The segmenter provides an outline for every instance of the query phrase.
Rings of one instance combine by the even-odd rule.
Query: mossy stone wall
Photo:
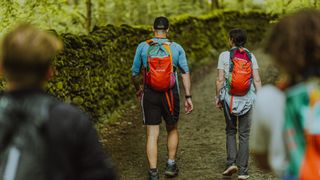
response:
[[[54,59],[54,64],[56,69],[54,78],[48,83],[48,90],[65,101],[79,105],[88,112],[95,118],[103,117],[128,100],[134,97],[134,92],[131,80],[131,67],[136,48],[139,43],[147,39],[152,37],[151,26],[135,27],[124,25],[117,27],[110,25],[103,27],[95,27],[93,31],[88,35],[61,34],[66,49]],[[230,11],[219,11],[200,17],[185,16],[177,17],[171,20],[170,35],[170,39],[182,45],[185,49],[191,70],[204,65],[211,63],[207,57],[215,57],[220,50],[228,48],[228,43],[227,32],[231,29],[237,27],[241,27],[246,29],[248,33],[248,47],[256,46],[265,36],[265,32],[270,25],[270,21],[277,17],[271,15],[259,12],[242,13]],[[212,62],[216,59],[212,58]]]

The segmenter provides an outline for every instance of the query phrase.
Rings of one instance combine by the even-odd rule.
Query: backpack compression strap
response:
[[[21,102],[17,101],[11,97],[3,96],[0,99],[0,111],[2,119],[9,119],[8,115],[12,114],[14,112],[28,112],[27,115],[32,115],[39,118],[34,118],[33,124],[38,127],[42,127],[45,122],[49,119],[49,114],[53,107],[57,105],[59,101],[53,97],[44,95],[34,95],[27,98]],[[20,124],[25,123],[19,119],[11,119],[11,123],[5,123],[9,121],[1,121],[0,124],[7,127],[6,132],[1,132],[1,138],[5,137],[6,140],[0,139],[1,142],[7,142],[0,145],[0,151],[6,147],[16,131],[20,128]]]

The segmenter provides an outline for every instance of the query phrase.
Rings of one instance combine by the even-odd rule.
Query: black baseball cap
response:
[[[160,16],[161,17],[157,17],[154,22],[154,29],[161,29],[165,30],[169,28],[169,21],[166,17]]]

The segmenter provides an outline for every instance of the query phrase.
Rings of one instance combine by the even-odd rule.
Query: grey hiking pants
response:
[[[230,114],[229,109],[228,107],[224,107],[224,112],[226,123],[226,138],[227,160],[227,166],[231,165],[234,163],[240,168],[239,170],[243,172],[247,172],[248,170],[249,148],[249,138],[251,122],[251,110],[245,114],[240,116],[237,116]],[[239,146],[237,146],[237,130],[238,132]]]

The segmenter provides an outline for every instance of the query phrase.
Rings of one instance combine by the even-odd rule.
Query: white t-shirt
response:
[[[253,83],[252,83],[249,91],[246,95],[242,96],[233,96],[232,113],[235,115],[242,115],[248,112],[252,107],[254,103],[255,99],[255,89]],[[224,75],[227,80],[229,73],[230,54],[230,51],[223,51],[219,56],[217,69],[224,70]],[[230,108],[231,96],[227,93],[225,88],[222,88],[221,92],[220,93],[220,99],[225,101],[228,105]],[[251,53],[252,59],[251,57],[252,64],[252,68],[255,69],[255,70],[259,68],[258,65],[257,61],[254,55]]]
[[[251,129],[250,140],[250,149],[254,152],[258,153],[267,154],[269,163],[272,169],[277,175],[282,176],[287,164],[286,154],[283,133],[283,128],[285,117],[284,118],[285,98],[285,94],[274,86],[270,85],[262,86],[262,89],[258,91],[255,104],[255,108],[253,109],[253,113]]]

